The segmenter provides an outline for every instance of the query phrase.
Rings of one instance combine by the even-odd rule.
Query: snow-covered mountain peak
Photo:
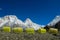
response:
[[[32,23],[32,21],[28,18],[24,21],[27,23]]]
[[[42,27],[41,26],[41,25],[35,23],[30,20],[32,19],[27,18],[25,22],[25,24],[27,27],[28,28],[35,28],[33,29],[37,30]]]
[[[56,16],[48,25],[48,26],[52,26],[59,22],[60,20],[60,15]]]
[[[55,17],[60,17],[60,15],[59,15]]]
[[[5,18],[3,19],[9,20],[16,19],[18,18],[14,15],[7,15],[3,17]]]

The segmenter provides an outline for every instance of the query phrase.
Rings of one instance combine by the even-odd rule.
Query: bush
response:
[[[34,34],[35,32],[33,28],[26,28],[25,32],[29,34]]]
[[[45,34],[46,33],[46,29],[40,28],[42,29],[38,29],[38,33]]]
[[[11,32],[11,28],[7,26],[4,26],[3,29],[4,32]]]
[[[58,33],[58,29],[54,28],[50,28],[49,31],[49,33],[56,34]]]
[[[16,33],[22,33],[23,32],[23,28],[17,27],[13,28],[12,27],[12,31]]]

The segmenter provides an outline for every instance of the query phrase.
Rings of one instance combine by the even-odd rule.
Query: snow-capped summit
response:
[[[25,24],[32,24],[33,23],[28,17],[25,21]]]
[[[23,28],[26,28],[23,26],[25,26],[23,21],[19,19],[14,15],[8,15],[4,17],[5,20],[9,20],[10,21],[6,24],[12,27],[13,26],[17,26],[17,25]]]
[[[8,20],[9,22],[8,21],[6,25],[12,26],[16,23],[15,22],[18,18],[14,15],[7,15],[3,17],[4,20]]]
[[[42,26],[40,25],[39,25],[33,22],[28,18],[27,18],[25,22],[25,25],[29,28],[34,28],[36,30],[40,28]]]
[[[60,21],[60,15],[56,16],[48,25],[49,26],[53,26]]]
[[[14,15],[7,15],[3,17],[6,21],[7,20],[14,21],[12,20],[16,19],[18,18]]]

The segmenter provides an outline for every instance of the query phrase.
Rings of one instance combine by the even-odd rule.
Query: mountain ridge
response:
[[[0,17],[0,27],[4,26],[4,25],[13,27],[15,25],[21,26],[23,28],[35,28],[33,29],[37,30],[42,27],[45,27],[46,25],[40,25],[36,23],[34,23],[31,19],[27,18],[24,22],[16,17],[15,15],[7,15],[3,17]],[[60,21],[60,15],[58,16],[56,16],[51,22],[47,24],[49,26],[53,26]]]
[[[13,27],[13,25],[19,25],[19,26],[22,26],[22,28],[34,28],[36,30],[39,29],[42,26],[38,24],[31,21],[31,19],[28,18],[25,20],[25,22],[22,21],[23,21],[17,18],[15,15],[6,15],[6,16],[4,16],[3,18],[0,19],[1,22],[0,23],[1,26],[0,27],[2,27],[4,25],[10,26]],[[4,20],[3,22],[2,20]],[[5,22],[6,21],[6,22]]]
[[[46,25],[50,26],[53,26],[60,21],[60,15],[57,15],[51,22]]]

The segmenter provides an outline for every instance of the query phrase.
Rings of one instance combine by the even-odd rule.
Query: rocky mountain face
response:
[[[58,16],[56,16],[51,22],[46,25],[50,26],[53,26],[57,24],[60,20],[60,15]]]
[[[57,27],[59,31],[60,29],[60,20],[55,26],[56,29]]]
[[[52,28],[58,28],[59,31],[60,29],[60,16],[56,16],[51,22],[47,24],[45,28],[47,29]]]

